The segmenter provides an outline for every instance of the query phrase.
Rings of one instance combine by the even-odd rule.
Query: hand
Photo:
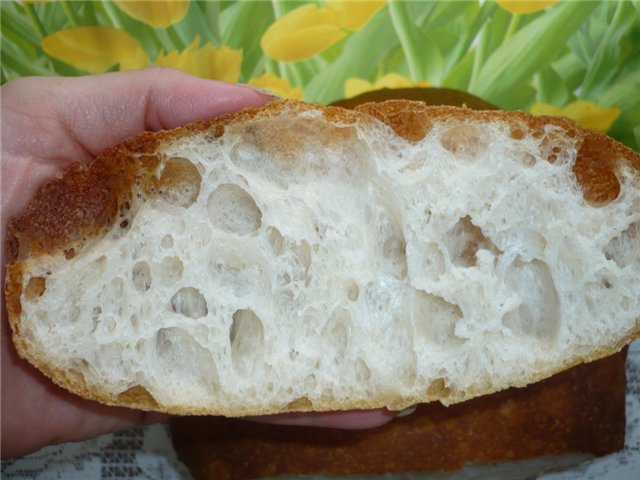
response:
[[[1,87],[2,111],[1,203],[2,207],[2,266],[4,270],[4,245],[6,222],[24,208],[39,186],[64,170],[74,161],[87,162],[107,148],[143,131],[174,128],[199,119],[210,118],[251,106],[261,106],[272,98],[245,86],[199,79],[172,69],[153,68],[140,71],[74,78],[29,78],[14,80]],[[166,415],[106,406],[82,399],[56,386],[25,361],[18,357],[11,341],[3,298],[2,312],[2,457],[8,457],[28,453],[49,444],[86,439],[100,434],[163,420]],[[383,409],[364,412],[278,415],[271,417],[258,417],[259,421],[344,428],[367,428],[385,423],[393,417],[393,413]]]

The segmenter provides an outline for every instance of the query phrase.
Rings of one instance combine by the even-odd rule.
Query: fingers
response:
[[[166,420],[169,415],[123,408],[116,408],[85,400],[62,389],[51,382],[27,362],[19,358],[11,342],[9,326],[2,317],[1,349],[1,390],[2,394],[1,409],[1,418],[2,458],[7,458],[32,452],[44,446],[63,442],[84,440],[101,434]]]
[[[88,151],[94,155],[132,135],[148,130],[171,129],[196,120],[216,117],[223,114],[237,111],[246,107],[258,107],[273,99],[245,86],[197,78],[174,69],[152,68],[144,70],[80,78],[72,91],[66,90],[70,101],[65,102],[73,108],[65,109],[64,124],[73,133],[77,141]]]
[[[30,153],[35,156],[47,153],[60,156],[68,152],[72,156],[80,156],[75,146],[81,147],[88,157],[97,155],[105,149],[131,136],[147,130],[171,129],[199,119],[211,118],[247,107],[259,107],[274,98],[246,86],[198,78],[174,69],[157,67],[142,70],[72,78],[27,78],[10,82],[2,87],[3,113],[7,110],[13,115],[11,127],[33,135],[29,140]],[[52,138],[46,144],[41,137],[43,132]],[[56,130],[60,130],[60,138],[53,135]]]
[[[374,428],[385,424],[395,418],[396,414],[386,409],[377,409],[373,410],[358,410],[334,412],[292,413],[281,414],[258,417],[245,417],[249,420],[272,424],[321,427],[347,429],[353,429],[351,430]]]

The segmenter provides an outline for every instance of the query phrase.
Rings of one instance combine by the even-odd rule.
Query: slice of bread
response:
[[[548,377],[573,365],[612,354],[640,334],[640,155],[607,137],[563,119],[530,116],[520,112],[478,111],[403,101],[363,105],[355,111],[284,101],[171,131],[143,134],[105,152],[88,166],[77,165],[42,188],[28,207],[9,224],[6,302],[18,352],[61,385],[85,397],[110,404],[181,413],[239,416],[281,412],[387,407],[393,410],[434,399],[448,404]]]

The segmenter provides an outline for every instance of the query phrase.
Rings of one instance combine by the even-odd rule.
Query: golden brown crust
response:
[[[353,111],[290,101],[273,102],[261,109],[250,109],[211,120],[198,122],[170,131],[142,134],[108,150],[88,165],[74,164],[60,177],[43,186],[22,213],[9,222],[7,248],[6,304],[18,351],[57,383],[86,397],[106,403],[169,411],[176,413],[208,413],[186,411],[179,406],[158,405],[153,399],[138,394],[115,398],[109,393],[82,387],[83,382],[74,376],[53,369],[47,363],[38,361],[38,352],[30,352],[26,342],[20,336],[20,324],[23,263],[38,256],[60,253],[75,255],[86,241],[101,236],[125,215],[136,192],[149,196],[161,194],[161,180],[156,173],[161,160],[155,155],[168,142],[200,132],[219,137],[229,125],[241,124],[254,117],[266,118],[285,112],[317,111],[333,122],[346,125],[361,121],[368,122],[375,118],[387,124],[407,141],[413,142],[425,137],[434,122],[446,119],[451,120],[499,121],[511,125],[511,137],[521,139],[527,131],[535,136],[543,135],[548,126],[556,127],[575,140],[579,149],[574,172],[587,200],[594,207],[615,199],[619,192],[618,171],[624,164],[640,177],[640,155],[597,132],[582,128],[567,119],[531,116],[522,112],[476,111],[453,107],[428,107],[421,103],[393,100],[377,104],[364,104]],[[339,404],[332,400],[322,404],[307,405],[303,402],[291,405],[289,410],[328,410],[342,408],[373,408],[385,403],[398,410],[409,404],[440,398],[451,401],[463,400],[437,390],[437,385],[422,397],[400,399],[372,398],[358,403]],[[639,324],[637,331],[624,341],[603,350],[595,357],[573,360],[565,365],[566,369],[581,361],[593,360],[616,352],[640,333]],[[229,415],[253,414],[257,412],[219,411]],[[470,396],[485,392],[466,392]],[[549,161],[554,161],[552,146]],[[540,378],[527,378],[527,382]]]
[[[414,413],[373,430],[351,431],[260,424],[238,420],[218,418],[185,418],[175,420],[172,425],[173,442],[180,458],[189,468],[195,479],[238,480],[270,475],[329,474],[333,475],[376,474],[412,471],[456,470],[471,462],[490,463],[575,452],[582,452],[600,456],[623,448],[625,433],[625,351],[600,361],[579,366],[524,389],[511,389],[448,407],[435,403],[420,405]]]

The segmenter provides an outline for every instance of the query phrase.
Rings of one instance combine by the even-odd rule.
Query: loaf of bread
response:
[[[171,131],[143,134],[109,150],[86,166],[77,165],[44,187],[8,228],[7,308],[18,352],[59,384],[83,396],[107,403],[169,412],[235,416],[300,411],[386,407],[395,409],[434,400],[449,404],[545,378],[577,364],[612,354],[640,335],[640,155],[605,136],[563,119],[530,116],[520,112],[481,111],[397,101],[363,105],[355,111],[284,101]]]
[[[173,444],[181,460],[186,464],[195,480],[242,480],[272,476],[293,476],[346,475],[378,475],[387,473],[422,472],[416,479],[426,478],[425,472],[432,472],[438,480],[518,478],[532,480],[549,468],[568,467],[594,457],[608,454],[623,449],[625,441],[625,350],[606,358],[577,366],[524,388],[512,388],[446,407],[437,402],[418,405],[415,412],[375,429],[351,430],[264,424],[223,417],[178,417],[171,422]],[[519,461],[515,475],[504,475],[505,463]],[[482,472],[470,476],[469,471],[483,468]],[[441,472],[457,472],[447,478]]]

